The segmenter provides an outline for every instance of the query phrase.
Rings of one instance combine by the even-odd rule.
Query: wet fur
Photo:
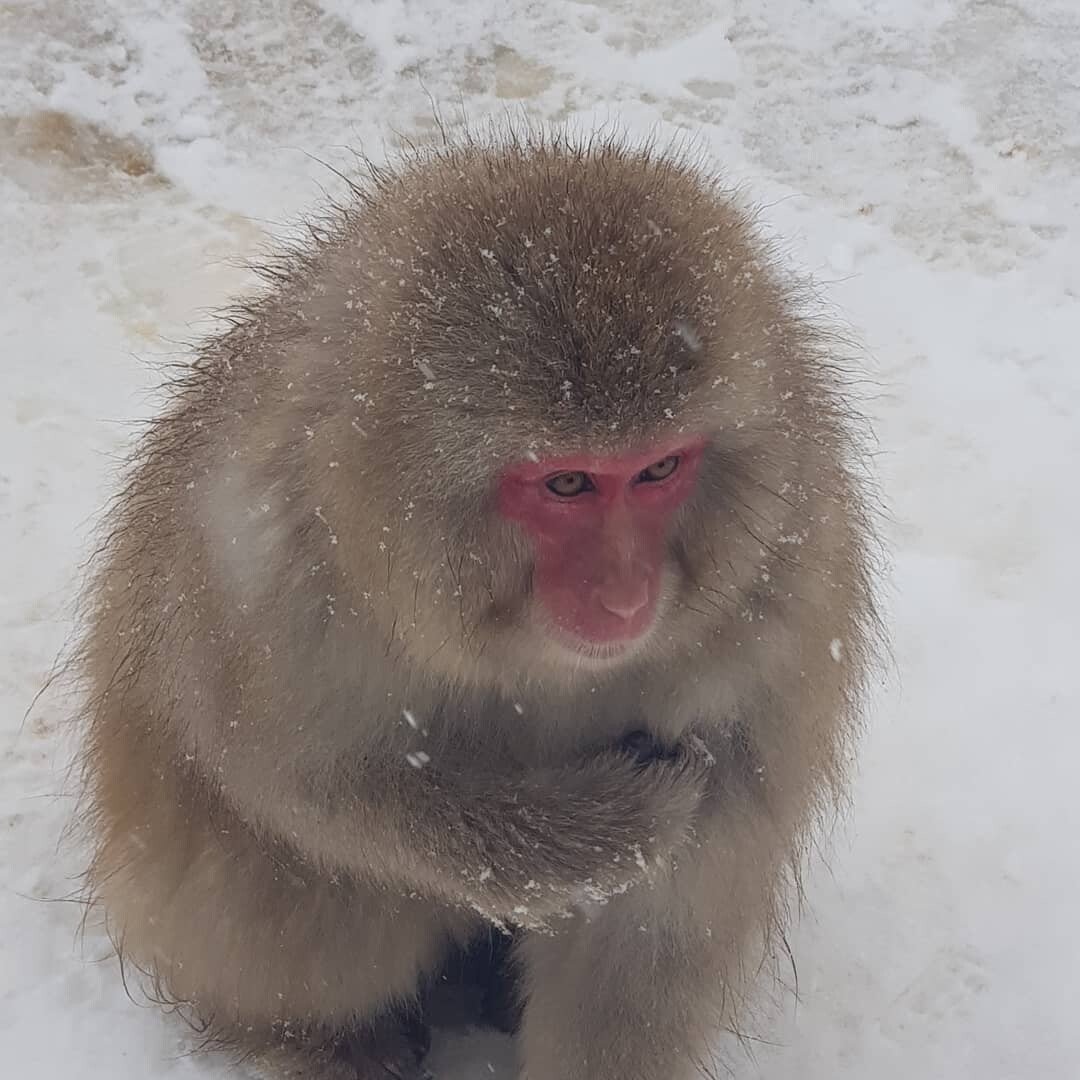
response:
[[[709,1041],[718,1027],[742,1029],[754,973],[777,949],[803,858],[842,798],[877,637],[872,598],[873,541],[842,349],[779,272],[745,212],[693,161],[620,142],[523,131],[414,151],[353,181],[348,198],[313,223],[306,240],[263,264],[266,292],[238,306],[170,386],[172,403],[142,439],[104,531],[79,663],[86,687],[83,823],[96,846],[87,886],[106,912],[118,949],[219,1038],[280,1058],[283,1030],[290,1064],[314,1075],[385,1075],[330,1059],[343,1038],[410,1012],[448,958],[497,926],[517,926],[522,1058],[528,1080],[689,1077],[710,1067]],[[491,478],[503,464],[526,456],[638,445],[683,430],[711,435],[697,491],[673,535],[662,619],[645,647],[624,666],[584,660],[576,669],[544,639],[529,609],[529,553],[520,536],[491,515]],[[643,759],[616,744],[641,729],[674,750]]]

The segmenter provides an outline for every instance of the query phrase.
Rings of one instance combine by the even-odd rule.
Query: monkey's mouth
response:
[[[556,651],[559,664],[566,669],[597,673],[607,670],[622,667],[641,651],[644,639],[635,639],[629,642],[603,643],[590,642],[563,637],[554,639],[552,643]]]
[[[650,618],[635,628],[635,632],[612,636],[596,637],[580,633],[573,628],[562,626],[548,620],[547,628],[549,639],[563,658],[574,666],[584,666],[591,669],[607,667],[625,663],[643,650],[651,638],[659,618],[659,611],[653,611]]]

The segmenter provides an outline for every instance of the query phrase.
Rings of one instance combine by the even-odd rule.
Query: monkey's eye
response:
[[[671,476],[678,467],[680,460],[679,456],[673,455],[667,457],[643,470],[638,476],[638,481],[648,483],[662,481]]]
[[[579,471],[572,471],[558,474],[547,479],[546,486],[553,494],[563,498],[571,498],[593,489],[593,485],[587,473]]]

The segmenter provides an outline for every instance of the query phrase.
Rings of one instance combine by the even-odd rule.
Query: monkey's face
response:
[[[655,628],[670,589],[669,547],[675,520],[694,488],[703,448],[702,440],[692,439],[661,444],[616,456],[581,455],[520,463],[505,470],[497,479],[496,512],[522,529],[532,554],[530,595],[519,616],[533,633],[567,653],[570,660],[616,661],[635,652]]]
[[[467,470],[452,464],[415,504],[417,529],[400,522],[388,536],[386,608],[380,608],[385,633],[396,637],[410,662],[456,681],[517,692],[527,684],[569,689],[600,677],[612,679],[698,651],[737,610],[726,590],[741,587],[754,569],[728,537],[720,493],[729,475],[722,438],[696,424],[684,431],[644,433],[615,447],[576,438],[542,453],[503,446],[502,458]],[[477,477],[475,488],[460,483],[462,475]]]

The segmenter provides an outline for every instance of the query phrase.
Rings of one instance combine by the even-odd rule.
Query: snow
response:
[[[586,127],[619,121],[637,135],[687,133],[765,206],[764,218],[795,262],[810,269],[867,345],[895,565],[889,595],[895,662],[865,743],[852,820],[808,882],[809,908],[793,938],[801,1002],[780,996],[767,1043],[739,1062],[738,1075],[773,1080],[1080,1076],[1080,953],[1074,927],[1080,868],[1078,601],[1080,343],[1080,12],[1074,0],[698,0],[569,2],[410,0],[116,0],[108,5],[8,0],[0,14],[0,370],[3,380],[0,438],[0,641],[0,1035],[5,1077],[104,1080],[245,1075],[222,1060],[188,1054],[196,1040],[173,1020],[127,1001],[95,924],[78,945],[81,909],[68,903],[79,855],[58,842],[71,808],[65,701],[53,694],[22,719],[70,629],[70,604],[93,517],[115,480],[115,464],[137,420],[154,409],[155,365],[206,326],[204,311],[248,282],[234,258],[256,252],[270,224],[290,218],[333,179],[314,157],[347,166],[347,144],[378,156],[399,137],[432,132],[431,95],[452,122],[463,106],[473,120],[509,108]],[[448,1080],[513,1075],[506,1041],[487,1035],[438,1045],[433,1063]]]

